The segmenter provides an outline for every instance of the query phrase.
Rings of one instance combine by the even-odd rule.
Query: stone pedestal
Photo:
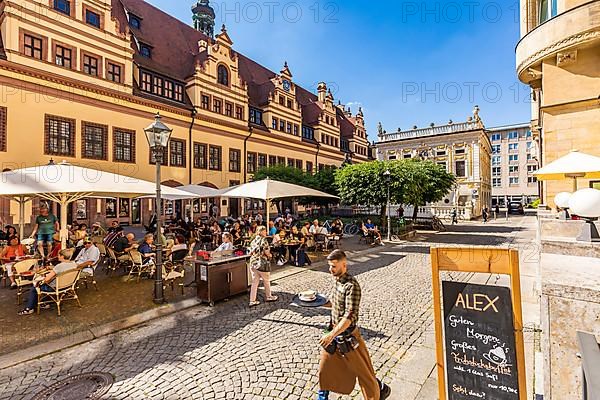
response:
[[[581,372],[581,361],[577,358],[578,346],[576,331],[583,331],[595,334],[600,340],[600,245],[580,243],[566,240],[548,240],[541,236],[541,247],[540,272],[542,293],[541,306],[541,318],[543,335],[542,342],[542,351],[544,355],[544,364],[545,399],[556,400],[570,399],[574,400],[582,399]],[[578,224],[567,224],[581,221],[561,221],[565,230],[552,230],[554,235],[561,232],[565,236],[570,227],[575,231]],[[551,232],[548,224],[546,233]]]

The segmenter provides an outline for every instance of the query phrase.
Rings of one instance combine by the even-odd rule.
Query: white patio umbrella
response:
[[[244,184],[234,187],[222,194],[223,197],[238,198],[252,198],[266,201],[266,220],[268,223],[271,201],[275,199],[301,197],[317,197],[338,199],[338,197],[320,191],[305,187],[288,183],[272,180],[268,178],[267,179]]]
[[[600,178],[600,157],[598,157],[574,150],[568,154],[548,164],[534,173],[534,176],[543,181],[548,180],[558,180],[573,179],[573,192],[577,191],[577,178],[584,178],[591,179]]]
[[[21,209],[20,218],[20,233],[23,237],[24,202],[36,196],[59,203],[61,208],[61,240],[63,247],[66,247],[67,231],[67,206],[76,201],[88,197],[118,197],[135,198],[141,195],[152,194],[156,191],[155,183],[142,180],[135,178],[94,169],[76,166],[62,161],[59,165],[52,163],[48,165],[27,168],[0,173],[0,196],[7,197],[17,200],[20,204]],[[161,189],[166,196],[183,196],[188,199],[190,193],[163,186]]]

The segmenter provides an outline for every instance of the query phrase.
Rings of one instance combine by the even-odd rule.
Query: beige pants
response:
[[[366,345],[358,329],[352,333],[359,343],[359,347],[343,356],[338,352],[332,355],[323,350],[321,352],[319,376],[320,389],[330,391],[341,394],[348,395],[352,392],[356,384],[357,379],[362,391],[364,400],[380,400],[380,390]]]
[[[256,301],[259,282],[262,278],[264,286],[266,299],[267,298],[271,297],[270,278],[270,272],[262,272],[255,269],[251,269],[252,277],[252,281],[250,295],[250,302]]]

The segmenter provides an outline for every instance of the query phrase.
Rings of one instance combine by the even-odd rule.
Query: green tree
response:
[[[434,203],[440,201],[450,192],[456,181],[455,175],[447,172],[445,168],[431,161],[411,160],[403,160],[404,178],[403,184],[405,188],[404,199],[404,204],[410,204],[414,206],[413,217],[414,221],[417,216],[419,206],[423,206],[429,203]]]
[[[415,210],[420,206],[430,202],[436,202],[442,200],[450,191],[456,179],[442,167],[430,161],[410,160],[398,160],[396,161],[375,161],[367,163],[346,166],[336,172],[335,180],[342,201],[347,204],[357,205],[380,206],[382,217],[385,217],[388,184],[384,174],[386,170],[390,171],[389,187],[390,191],[390,203],[395,204],[410,204],[415,206]],[[417,218],[415,213],[412,218]]]
[[[268,178],[273,180],[305,186],[313,187],[314,184],[311,176],[302,171],[302,170],[284,165],[277,165],[258,169],[254,175],[254,181],[259,181]]]

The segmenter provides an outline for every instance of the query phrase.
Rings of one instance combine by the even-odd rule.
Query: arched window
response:
[[[218,70],[218,83],[227,86],[229,85],[228,70],[224,65],[219,65]]]

